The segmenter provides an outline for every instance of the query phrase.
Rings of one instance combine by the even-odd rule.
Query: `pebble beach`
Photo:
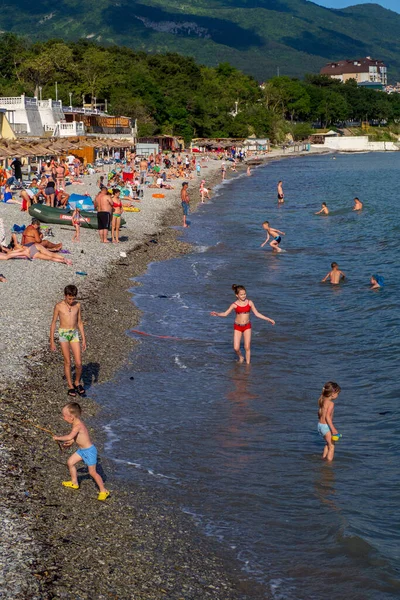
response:
[[[84,359],[83,378],[88,396],[81,401],[86,422],[98,414],[99,407],[90,399],[90,385],[112,379],[115,369],[127,360],[131,341],[124,332],[139,322],[139,314],[128,291],[132,284],[131,278],[144,272],[150,262],[169,259],[190,250],[189,246],[178,239],[178,232],[170,226],[181,226],[180,181],[173,190],[165,190],[165,198],[153,198],[151,189],[146,190],[138,213],[127,213],[120,244],[99,244],[97,232],[81,229],[81,243],[72,243],[73,228],[53,226],[54,240],[71,252],[72,266],[42,261],[12,260],[1,263],[1,271],[8,280],[0,288],[2,315],[0,326],[0,358],[2,423],[0,461],[3,488],[0,512],[3,525],[0,543],[0,597],[14,600],[62,598],[91,599],[112,598],[150,600],[165,598],[193,598],[240,599],[261,597],[256,585],[246,581],[233,559],[229,564],[220,556],[218,547],[202,537],[190,519],[163,498],[139,488],[132,489],[113,479],[113,464],[100,459],[100,469],[112,494],[105,504],[97,502],[91,485],[82,485],[78,495],[72,497],[60,484],[66,473],[67,452],[60,454],[50,435],[42,430],[62,431],[64,426],[60,417],[60,409],[68,401],[60,354],[48,351],[48,332],[54,304],[62,298],[65,285],[72,283],[78,286],[88,344]],[[0,205],[0,215],[8,231],[14,224],[29,225],[31,217],[16,205]],[[210,187],[220,181],[220,162],[209,160],[205,179]],[[68,192],[94,194],[98,175],[85,177],[85,186],[69,186]],[[197,177],[189,185],[192,209],[199,200]],[[101,452],[102,440],[99,433],[89,429]]]
[[[62,298],[65,285],[74,283],[78,287],[88,345],[83,361],[83,375],[87,396],[82,402],[84,417],[101,455],[102,439],[98,432],[90,429],[91,417],[99,418],[99,407],[90,398],[92,385],[110,380],[129,358],[129,350],[134,342],[124,333],[139,322],[140,314],[131,301],[132,278],[144,273],[149,263],[169,259],[190,251],[190,246],[179,239],[182,216],[180,197],[181,181],[177,180],[174,190],[163,190],[165,198],[153,198],[154,189],[146,189],[137,213],[125,213],[126,225],[121,231],[120,244],[100,244],[97,232],[81,229],[81,243],[72,243],[73,228],[53,226],[54,242],[62,242],[74,265],[22,260],[2,261],[0,271],[8,280],[0,285],[2,316],[0,323],[0,386],[2,413],[0,460],[3,489],[0,511],[3,525],[0,543],[0,597],[9,599],[48,598],[100,599],[107,598],[154,600],[161,598],[188,599],[213,598],[218,600],[268,598],[267,592],[245,578],[234,557],[227,563],[216,543],[204,538],[188,516],[155,492],[149,497],[148,490],[130,487],[113,477],[114,468],[111,462],[100,459],[100,470],[112,494],[105,504],[97,502],[92,482],[85,482],[77,495],[59,485],[66,474],[67,453],[60,454],[50,435],[41,428],[54,432],[64,431],[60,411],[67,399],[60,352],[50,353],[48,346],[49,328],[54,304]],[[14,224],[29,225],[31,217],[17,206],[0,203],[0,214],[7,232]],[[221,179],[219,161],[209,160],[201,176],[211,190]],[[68,192],[95,194],[98,175],[84,177],[84,185],[69,187]],[[199,177],[188,182],[192,211],[199,201]],[[275,152],[268,156],[277,159],[281,153]],[[244,165],[238,168],[238,175],[244,172]]]

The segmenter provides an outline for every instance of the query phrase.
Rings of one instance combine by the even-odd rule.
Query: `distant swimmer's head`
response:
[[[234,284],[233,283],[232,288],[235,294],[238,298],[240,300],[245,300],[246,296],[246,290],[244,286]]]
[[[383,287],[384,285],[384,280],[383,276],[382,276],[375,274],[376,275],[372,275],[370,281],[371,285],[376,285],[376,283],[379,287]]]
[[[338,264],[336,262],[332,262],[331,264],[331,268],[334,269],[338,268]]]
[[[325,207],[327,206],[326,202],[322,202],[322,206]]]

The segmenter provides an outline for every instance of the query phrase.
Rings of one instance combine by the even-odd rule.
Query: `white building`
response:
[[[320,71],[320,74],[329,76],[332,78],[345,82],[350,79],[354,79],[359,84],[371,83],[380,84],[383,86],[387,85],[387,67],[382,61],[373,59],[369,56],[364,58],[353,60],[342,60],[326,64]]]
[[[31,98],[23,94],[18,97],[0,97],[0,109],[5,111],[6,117],[16,135],[38,137],[42,137],[48,132],[52,135],[59,137],[85,135],[85,128],[83,123],[65,123],[65,117],[61,100],[55,101],[51,99],[45,100],[39,100],[35,97]]]

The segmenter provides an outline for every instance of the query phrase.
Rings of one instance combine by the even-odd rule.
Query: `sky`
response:
[[[371,3],[379,4],[384,7],[400,13],[400,0],[312,0],[317,4],[331,8],[341,8],[358,4]]]

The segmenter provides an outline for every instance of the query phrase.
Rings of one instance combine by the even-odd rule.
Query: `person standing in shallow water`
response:
[[[181,202],[183,214],[183,227],[188,227],[187,218],[189,215],[189,210],[190,200],[188,192],[188,184],[189,183],[185,182],[182,184],[181,195]]]
[[[322,389],[322,393],[318,401],[318,432],[324,439],[326,443],[323,452],[322,458],[332,462],[334,456],[335,446],[331,436],[339,436],[338,432],[333,424],[334,406],[334,402],[337,398],[341,390],[340,386],[334,382],[327,382]]]
[[[278,203],[283,203],[284,201],[284,196],[283,187],[283,182],[284,181],[280,180],[277,185],[277,191]]]
[[[246,360],[246,364],[250,364],[251,354],[251,330],[250,313],[253,312],[256,317],[269,322],[275,326],[275,321],[265,316],[258,312],[253,302],[247,299],[246,288],[243,286],[233,284],[232,287],[237,299],[225,312],[221,313],[213,311],[210,316],[221,317],[226,317],[234,310],[236,314],[234,325],[234,336],[233,340],[234,350],[239,358],[239,362],[242,363]],[[242,355],[240,348],[242,336],[244,340],[245,358]]]

